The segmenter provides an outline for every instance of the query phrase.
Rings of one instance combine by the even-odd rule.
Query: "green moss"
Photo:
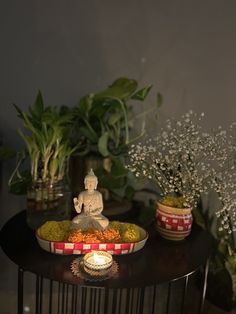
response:
[[[178,208],[182,208],[186,207],[185,204],[186,203],[184,198],[181,196],[177,197],[179,196],[166,196],[161,199],[161,203],[165,205]]]
[[[124,224],[122,229],[121,236],[123,241],[126,242],[135,242],[140,240],[140,230],[138,226],[134,224]]]
[[[63,220],[65,221],[48,221],[41,226],[38,231],[40,237],[41,237],[46,240],[51,241],[64,241],[67,236],[69,230],[71,226],[71,222],[67,220]]]
[[[111,221],[109,225],[109,227],[114,229],[120,232],[121,234],[122,225],[123,224],[118,221]]]
[[[137,225],[129,223],[122,223],[118,221],[113,221],[111,222],[110,223],[110,227],[115,229],[119,231],[120,235],[121,235],[122,241],[127,242],[135,242],[141,240],[140,229]]]

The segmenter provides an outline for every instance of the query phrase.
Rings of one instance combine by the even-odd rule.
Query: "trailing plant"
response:
[[[101,166],[94,170],[99,178],[99,182],[102,187],[109,190],[114,198],[132,198],[134,191],[131,184],[132,176],[124,166],[124,156],[127,151],[128,145],[144,135],[145,131],[145,116],[149,113],[155,111],[157,107],[161,105],[162,101],[162,97],[159,93],[157,96],[157,104],[138,114],[134,115],[132,109],[132,105],[136,102],[144,101],[148,95],[152,87],[151,85],[139,88],[136,80],[125,78],[118,78],[106,89],[97,93],[84,96],[80,101],[74,112],[75,116],[75,124],[74,139],[81,144],[78,154],[88,156],[92,155],[102,160]],[[131,137],[130,133],[136,119],[141,119],[141,129],[138,135]]]

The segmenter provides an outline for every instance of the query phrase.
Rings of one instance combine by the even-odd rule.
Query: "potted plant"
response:
[[[67,163],[71,154],[77,147],[71,148],[69,136],[72,125],[72,115],[68,110],[64,113],[63,108],[49,107],[45,107],[41,93],[40,91],[33,106],[28,108],[27,112],[22,111],[18,106],[14,105],[17,111],[19,118],[23,120],[24,131],[19,130],[19,133],[25,143],[26,147],[23,152],[18,153],[16,168],[13,173],[9,181],[10,191],[18,194],[27,192],[27,214],[28,222],[31,227],[35,228],[47,220],[53,219],[57,220],[69,218],[69,199],[65,198],[66,190],[66,175]],[[29,156],[30,167],[30,171],[19,171],[22,167],[22,162]]]
[[[189,235],[191,231],[192,221],[192,208],[186,206],[186,202],[182,196],[175,196],[167,195],[157,202],[156,218],[157,220],[157,229],[161,236],[166,239],[173,240],[182,240]]]
[[[112,203],[113,207],[115,201],[119,203],[123,200],[131,200],[134,194],[133,177],[131,173],[125,168],[124,157],[127,151],[128,144],[132,142],[144,134],[144,125],[137,136],[131,137],[130,133],[135,119],[139,119],[149,112],[156,109],[156,105],[136,116],[132,113],[132,105],[136,101],[144,101],[151,90],[152,86],[147,86],[139,90],[137,81],[126,78],[119,78],[112,83],[107,89],[97,93],[87,95],[80,100],[74,111],[75,117],[75,141],[80,143],[80,150],[76,153],[83,158],[77,159],[74,154],[72,165],[72,173],[75,173],[76,165],[80,160],[79,168],[85,171],[92,167],[99,179],[99,186],[106,203],[106,208]],[[72,186],[77,188],[76,194],[81,187],[82,183],[72,179],[73,183]],[[162,100],[161,95],[158,93],[158,105],[160,105]],[[84,178],[84,173],[80,173],[80,177]],[[121,205],[124,206],[124,201]]]
[[[223,185],[221,179],[223,170],[226,175],[226,170],[221,166],[224,159],[224,151],[219,150],[219,146],[225,144],[225,139],[221,132],[209,134],[203,131],[200,122],[204,114],[200,116],[191,111],[182,116],[180,120],[168,119],[165,124],[165,127],[161,129],[161,135],[154,139],[146,140],[146,144],[141,144],[131,145],[129,152],[130,161],[128,168],[135,173],[136,177],[145,177],[151,179],[158,187],[162,196],[174,195],[182,197],[184,207],[188,207],[193,208],[194,215],[197,210],[197,206],[202,194],[207,193],[212,189],[219,191]],[[221,212],[222,217],[226,214],[226,210]]]
[[[154,183],[164,202],[167,200],[168,206],[173,200],[176,206],[176,200],[169,197],[174,195],[181,207],[191,207],[195,223],[210,232],[214,239],[214,250],[210,265],[209,284],[211,288],[208,293],[212,301],[221,306],[227,305],[227,310],[235,304],[236,294],[236,251],[233,234],[236,229],[236,199],[235,195],[236,185],[236,174],[235,170],[236,162],[236,125],[232,124],[227,130],[218,129],[208,133],[203,130],[200,123],[204,115],[198,115],[190,111],[179,119],[168,119],[157,138],[148,140],[145,144],[141,143],[131,146],[129,152],[129,159],[127,167],[138,177],[149,179]],[[214,196],[214,206],[206,206],[202,199],[208,199],[212,192]],[[226,295],[224,291],[231,291]],[[217,289],[212,289],[217,286]]]

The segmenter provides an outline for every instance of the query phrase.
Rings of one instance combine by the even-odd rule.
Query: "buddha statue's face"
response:
[[[97,182],[96,178],[89,177],[91,178],[86,178],[85,181],[85,189],[89,191],[93,191],[95,190],[97,186]]]

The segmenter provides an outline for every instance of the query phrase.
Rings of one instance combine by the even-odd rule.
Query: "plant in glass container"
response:
[[[144,134],[144,123],[139,134],[131,138],[130,134],[135,118],[140,118],[149,112],[155,110],[157,106],[153,106],[135,117],[132,111],[132,107],[130,103],[137,101],[144,101],[151,90],[152,86],[147,86],[139,90],[137,81],[126,78],[119,78],[112,83],[108,88],[103,91],[83,97],[75,109],[75,127],[76,141],[81,143],[79,154],[83,156],[84,163],[82,167],[86,171],[90,168],[94,169],[96,174],[99,178],[100,188],[104,195],[104,199],[106,203],[106,207],[109,206],[106,201],[112,199],[120,202],[122,200],[127,199],[131,200],[134,193],[133,182],[133,175],[125,168],[124,161],[124,156],[127,151],[127,145]],[[158,106],[162,101],[162,97],[158,93]],[[82,179],[85,174],[81,174]],[[76,182],[72,185],[76,186]]]
[[[20,194],[27,191],[27,209],[29,225],[35,228],[46,220],[54,219],[59,220],[68,218],[69,212],[69,200],[65,198],[66,190],[66,184],[65,179],[67,163],[70,156],[77,147],[71,148],[69,140],[69,136],[72,124],[72,115],[68,110],[64,113],[63,108],[59,109],[55,107],[45,107],[40,91],[33,106],[28,108],[28,112],[22,111],[18,106],[14,105],[18,113],[19,118],[22,119],[25,131],[19,130],[19,134],[25,142],[26,148],[23,152],[18,153],[16,168],[13,173],[9,181],[10,191]],[[29,156],[30,164],[30,171],[20,171],[21,163]]]

